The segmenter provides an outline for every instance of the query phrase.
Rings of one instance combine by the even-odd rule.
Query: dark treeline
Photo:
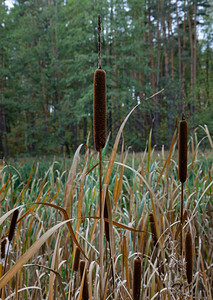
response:
[[[102,65],[107,75],[107,123],[112,142],[123,119],[134,105],[141,103],[129,120],[125,129],[125,142],[137,151],[143,150],[152,127],[153,133],[153,144],[159,146],[164,144],[168,147],[176,125],[176,118],[180,118],[183,111],[183,100],[185,104],[185,114],[190,126],[191,132],[200,124],[207,124],[211,132],[213,128],[212,114],[213,110],[213,50],[212,11],[208,1],[204,0],[100,0],[36,0],[32,1],[20,0],[14,1],[14,6],[9,10],[4,1],[0,0],[0,153],[5,156],[21,153],[37,154],[67,151],[74,151],[79,143],[85,143],[89,132],[92,133],[93,76],[98,64],[98,47],[97,20],[100,13],[102,22]],[[161,89],[165,90],[151,99],[146,99]]]

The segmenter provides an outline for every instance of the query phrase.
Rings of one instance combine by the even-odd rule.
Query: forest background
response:
[[[80,143],[86,143],[89,132],[92,146],[93,84],[94,72],[98,64],[98,37],[97,20],[100,13],[102,25],[102,65],[107,75],[107,123],[108,131],[111,135],[109,144],[113,144],[116,133],[126,114],[138,103],[140,104],[129,120],[124,131],[124,136],[127,147],[131,145],[134,151],[143,151],[152,128],[152,144],[160,148],[164,144],[168,149],[174,131],[183,111],[183,100],[185,104],[185,114],[191,134],[196,130],[200,139],[204,133],[198,126],[206,124],[212,134],[213,125],[213,8],[209,1],[152,0],[37,0],[31,1],[21,0],[13,1],[13,6],[9,8],[6,2],[1,0],[0,6],[0,152],[2,157],[14,156],[22,154],[37,155],[67,152],[72,153]],[[163,89],[163,91],[152,98],[147,97]]]

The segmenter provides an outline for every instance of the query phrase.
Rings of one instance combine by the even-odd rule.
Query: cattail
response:
[[[192,237],[191,232],[187,232],[185,239],[185,254],[186,268],[186,272],[188,284],[190,284],[192,282],[193,276],[193,252]]]
[[[109,233],[109,223],[105,221],[105,233],[106,239],[109,243],[110,238]],[[106,201],[105,200],[104,211],[104,218],[108,219],[108,210]]]
[[[85,300],[89,299],[88,281],[87,278],[87,272],[85,272],[84,282],[83,286],[83,290],[82,299]],[[80,273],[81,279],[82,279],[85,267],[85,263],[86,264],[84,260],[80,260]]]
[[[9,232],[9,234],[8,239],[10,243],[14,235],[15,231],[16,223],[18,217],[19,211],[18,209],[14,211],[11,222]]]
[[[187,174],[187,134],[188,136],[187,122],[184,118],[184,115],[179,123],[179,131],[178,148],[178,152],[179,156],[178,163],[179,163],[178,170],[179,179],[183,184],[186,180]]]
[[[134,300],[138,300],[140,299],[141,285],[141,280],[142,268],[141,259],[140,257],[136,257],[134,260],[133,265],[133,298]]]
[[[154,218],[153,213],[150,213],[149,215],[150,229],[151,227],[152,238],[154,246],[157,244],[158,239],[157,235],[156,226]]]
[[[7,240],[6,237],[1,243],[1,259],[4,259],[5,257],[5,252]]]
[[[107,125],[106,118],[106,74],[104,70],[100,68],[96,70],[94,76],[94,88],[93,109],[93,124],[94,140],[95,148],[98,152],[99,151],[104,148],[106,141],[106,129]]]
[[[78,272],[76,271],[78,271],[80,256],[80,250],[77,246],[76,248],[74,258],[74,262],[73,267],[74,271]]]

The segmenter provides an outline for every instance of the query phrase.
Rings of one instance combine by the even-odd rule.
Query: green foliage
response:
[[[191,132],[199,125],[207,124],[211,133],[213,132],[212,111],[213,87],[212,9],[205,0],[197,2],[197,36],[196,79],[194,89],[191,85],[191,64],[193,60],[191,56],[189,28],[189,20],[192,20],[193,32],[195,32],[195,15],[193,9],[194,1],[189,1],[186,8],[184,1],[180,1],[177,9],[179,26],[177,26],[175,3],[143,0],[109,1],[82,0],[80,6],[77,0],[61,1],[20,1],[15,2],[14,7],[9,10],[4,1],[0,2],[0,17],[2,21],[0,27],[0,77],[1,81],[0,114],[0,152],[7,156],[8,152],[12,156],[22,153],[36,154],[40,155],[74,151],[81,142],[85,143],[88,133],[92,133],[93,74],[98,64],[98,43],[97,18],[100,13],[102,30],[101,36],[102,58],[102,65],[107,75],[107,120],[110,136],[109,147],[113,144],[116,134],[125,114],[137,103],[141,103],[138,109],[131,118],[125,129],[125,142],[137,151],[144,150],[151,127],[153,131],[152,143],[160,147],[163,143],[168,149],[175,126],[175,120],[181,116],[181,92],[183,85],[182,80],[179,76],[179,53],[178,39],[181,39],[181,62],[182,76],[185,63],[185,93],[185,113],[190,125]],[[167,52],[169,59],[169,70],[166,70],[165,56]],[[162,93],[150,99],[146,98],[164,88]],[[164,20],[166,33],[164,38]]]

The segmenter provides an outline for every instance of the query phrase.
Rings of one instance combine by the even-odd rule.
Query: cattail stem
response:
[[[181,224],[181,253],[182,255],[183,240],[183,195],[184,183],[181,183],[181,214],[180,218]]]
[[[99,154],[99,193],[100,209],[100,217],[101,219],[102,209],[102,152],[100,149]]]
[[[103,279],[104,268],[103,264],[104,256],[103,246],[104,230],[103,210],[102,187],[102,152],[100,149],[99,154],[99,190],[100,216],[100,234],[99,238],[100,244],[100,299],[103,299],[104,292]]]
[[[98,53],[99,59],[98,68],[101,69],[101,29],[100,14],[98,17]]]

